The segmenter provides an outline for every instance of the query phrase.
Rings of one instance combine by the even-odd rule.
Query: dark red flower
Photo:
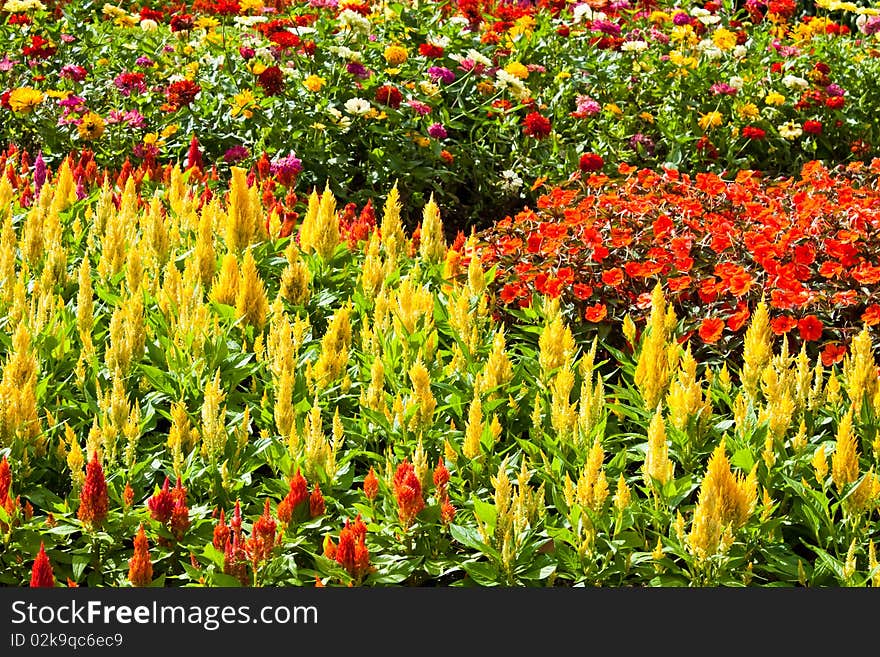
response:
[[[803,125],[803,130],[805,133],[818,135],[822,133],[822,129],[823,127],[821,121],[810,120],[806,120]]]
[[[592,172],[601,170],[604,165],[604,161],[602,157],[594,153],[586,153],[581,155],[579,162],[579,167],[582,172]]]
[[[397,88],[392,85],[382,85],[376,89],[375,96],[377,102],[395,109],[399,107],[402,101],[402,94]]]
[[[55,587],[53,570],[50,562],[45,552],[43,543],[41,542],[40,548],[32,568],[32,573],[30,583],[30,588],[49,587]]]
[[[166,475],[162,489],[149,498],[147,502],[147,506],[150,512],[151,518],[163,524],[167,522],[171,518],[174,507],[174,501],[170,490],[169,489],[170,483],[169,478]]]
[[[266,95],[271,96],[276,95],[282,91],[284,87],[284,74],[278,66],[270,66],[263,70],[257,77],[257,83],[263,90]]]
[[[446,467],[442,457],[438,457],[438,461],[433,473],[433,481],[437,491],[437,495],[440,499],[445,495],[447,486],[450,479],[450,473]]]
[[[201,90],[201,87],[196,83],[190,80],[181,80],[171,83],[167,88],[165,93],[168,104],[173,112],[183,107],[190,105]]]
[[[12,480],[10,467],[6,456],[4,454],[2,461],[0,461],[0,507],[4,507],[9,495]]]
[[[753,126],[745,126],[742,130],[742,136],[747,139],[756,140],[762,140],[766,137],[766,133],[763,129]]]
[[[702,320],[699,330],[699,336],[705,343],[710,344],[715,343],[721,337],[725,325],[724,321],[718,318],[709,317]]]
[[[540,140],[548,136],[552,129],[550,120],[538,112],[531,112],[523,118],[524,134]]]
[[[443,56],[445,50],[441,46],[429,43],[424,43],[419,45],[419,54],[428,58],[438,58]]]

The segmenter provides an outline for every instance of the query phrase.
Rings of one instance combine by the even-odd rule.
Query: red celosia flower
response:
[[[270,513],[270,502],[266,498],[263,513],[254,524],[251,533],[251,546],[252,558],[255,563],[261,562],[269,557],[275,542],[276,524]]]
[[[298,469],[291,479],[289,487],[289,491],[285,498],[279,504],[277,510],[277,517],[285,524],[289,523],[300,504],[309,499],[308,486],[307,481]]]
[[[213,546],[219,550],[224,550],[226,545],[227,540],[230,534],[230,527],[226,524],[225,517],[225,513],[223,509],[221,509],[219,519],[213,530]]]
[[[814,315],[809,315],[798,321],[798,330],[802,339],[805,341],[815,341],[820,339],[823,331],[823,323]]]
[[[170,489],[169,491],[170,481],[166,475],[162,489],[149,498],[147,505],[150,512],[151,518],[163,524],[167,522],[171,518],[174,507],[174,502]]]
[[[338,545],[333,546],[331,538],[330,542],[325,541],[325,554],[330,550],[334,554],[333,558],[352,576],[356,583],[360,583],[361,579],[370,571],[370,554],[365,542],[366,534],[366,526],[358,515],[353,525],[347,519],[340,533]]]
[[[723,320],[709,317],[711,318],[704,318],[702,321],[698,332],[701,339],[706,343],[711,344],[716,342],[721,337],[725,324]]]
[[[282,70],[277,66],[269,66],[257,76],[257,83],[263,90],[266,95],[271,96],[277,95],[283,90],[284,84],[283,80],[284,76]]]
[[[5,507],[11,486],[11,470],[6,456],[4,454],[2,461],[0,461],[0,507]]]
[[[370,471],[365,478],[364,481],[363,487],[365,495],[370,501],[374,500],[378,493],[379,482],[377,477],[373,468],[371,467]]]
[[[196,135],[193,135],[189,147],[186,158],[186,169],[195,168],[200,170],[204,168],[204,163],[198,139]]]
[[[247,556],[243,547],[239,535],[233,532],[231,539],[227,537],[227,540],[224,551],[224,560],[223,573],[237,578],[242,585],[248,585],[247,564]]]
[[[598,323],[605,319],[607,315],[607,307],[602,303],[600,302],[587,307],[584,316],[587,321]]]
[[[153,569],[149,551],[149,544],[142,524],[140,527],[134,539],[134,550],[132,558],[129,561],[129,567],[128,578],[131,584],[136,587],[144,587],[149,586],[152,581],[153,575]]]
[[[43,543],[41,542],[40,548],[32,568],[32,573],[30,583],[30,588],[47,587],[55,587],[53,570],[50,562],[45,552]]]
[[[123,492],[123,503],[126,509],[130,508],[132,506],[134,499],[134,491],[129,482],[127,482]]]
[[[95,452],[92,459],[87,464],[85,481],[80,494],[80,504],[77,515],[82,522],[92,527],[99,526],[106,516],[108,509],[108,499],[107,486],[102,467]]]
[[[448,525],[453,521],[456,511],[455,507],[450,503],[448,496],[443,500],[441,507],[441,511],[440,518],[442,523]]]
[[[446,467],[442,457],[438,457],[438,461],[433,473],[433,481],[437,491],[437,497],[441,498],[445,495],[447,486],[450,479],[450,473]]]
[[[180,541],[191,523],[189,516],[189,510],[185,500],[176,499],[175,501],[170,520],[169,527],[176,540]]]
[[[424,507],[421,484],[412,464],[407,459],[399,465],[393,478],[393,489],[398,504],[399,518],[405,529],[409,527],[417,515]]]
[[[382,85],[376,89],[375,96],[377,102],[395,109],[399,107],[402,101],[402,94],[397,88],[392,85]]]
[[[839,345],[835,343],[830,343],[826,345],[821,354],[821,359],[824,366],[829,367],[836,363],[840,362],[844,357],[847,351],[847,347],[843,345]]]
[[[593,153],[585,153],[580,156],[579,161],[579,167],[582,172],[592,172],[601,170],[604,165],[604,161],[602,157]]]
[[[524,134],[538,139],[542,139],[548,136],[551,131],[551,123],[549,119],[538,112],[531,112],[523,118]]]
[[[326,509],[325,500],[318,484],[316,483],[313,491],[310,496],[309,502],[310,516],[314,518],[324,514]]]

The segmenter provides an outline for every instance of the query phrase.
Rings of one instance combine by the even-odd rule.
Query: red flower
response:
[[[399,465],[393,478],[393,487],[399,510],[399,519],[404,528],[408,528],[418,514],[424,507],[421,484],[412,464],[407,459]]]
[[[85,481],[80,494],[80,505],[78,511],[78,518],[84,523],[92,527],[100,525],[107,515],[108,507],[108,498],[107,487],[102,467],[95,452],[92,459],[87,464]]]
[[[382,85],[376,89],[375,96],[377,102],[395,109],[399,107],[402,101],[402,94],[397,88],[391,85]]]
[[[585,313],[585,320],[596,323],[601,322],[607,315],[607,310],[606,305],[600,302],[592,306],[587,307]]]
[[[274,96],[281,92],[284,86],[283,79],[283,73],[278,66],[269,66],[257,76],[257,83],[263,90],[267,96]]]
[[[725,322],[718,318],[708,317],[710,318],[704,318],[699,329],[699,336],[705,343],[710,344],[717,342],[720,338],[723,332],[725,326]]]
[[[822,133],[822,123],[819,121],[810,120],[806,120],[803,125],[803,130],[805,133],[818,135]]]
[[[444,463],[442,457],[438,457],[438,462],[433,472],[433,481],[437,491],[438,497],[442,498],[445,494],[448,483],[450,479],[450,474]]]
[[[376,497],[378,493],[379,482],[374,470],[375,469],[371,467],[370,471],[364,479],[363,487],[365,495],[369,501],[373,501]]]
[[[604,161],[602,157],[593,153],[586,153],[581,155],[579,161],[579,167],[582,172],[592,172],[601,170],[604,165]]]
[[[194,167],[200,170],[204,168],[204,163],[198,139],[195,134],[193,135],[189,147],[186,158],[186,170]]]
[[[309,499],[308,486],[307,481],[298,469],[291,479],[287,496],[279,503],[277,510],[278,518],[285,524],[289,523],[299,505]]]
[[[444,52],[443,47],[429,43],[424,43],[419,45],[419,54],[428,58],[438,58],[443,56]]]
[[[798,321],[798,330],[802,339],[805,341],[815,341],[820,339],[823,331],[823,323],[814,315],[809,315]]]
[[[314,489],[311,494],[309,500],[310,517],[314,518],[323,515],[326,510],[325,500],[318,484],[316,482]]]
[[[153,575],[153,570],[149,550],[149,545],[148,540],[144,531],[143,525],[140,525],[137,534],[134,539],[134,550],[132,558],[129,561],[129,567],[128,578],[132,585],[136,587],[144,587],[149,586],[152,581]]]
[[[5,455],[0,463],[0,507],[4,507],[8,497],[11,486],[11,470],[6,456]]]
[[[40,548],[32,568],[32,573],[30,583],[30,588],[49,587],[55,587],[53,570],[50,562],[45,552],[43,543],[41,542]]]
[[[540,140],[548,136],[552,130],[550,120],[542,115],[538,112],[531,112],[523,118],[524,134]]]
[[[154,494],[147,502],[147,506],[150,511],[151,518],[163,524],[167,522],[171,517],[174,509],[174,501],[169,486],[169,478],[166,475],[162,489]]]
[[[231,531],[229,526],[225,523],[225,513],[222,508],[220,511],[220,517],[213,531],[213,546],[219,550],[225,549],[226,543]]]
[[[255,563],[262,561],[268,558],[275,543],[276,523],[272,517],[270,511],[270,501],[266,498],[263,513],[254,524],[252,529],[250,542],[252,550],[252,558]]]
[[[824,366],[829,367],[836,363],[840,362],[844,357],[847,351],[846,346],[833,343],[830,343],[826,345],[821,354],[821,359]]]
[[[623,282],[624,274],[622,268],[615,268],[613,269],[602,271],[602,282],[606,285],[613,287],[619,286]]]
[[[123,492],[123,503],[126,509],[130,508],[132,506],[134,499],[134,491],[129,482],[127,482],[125,488]]]
[[[770,327],[772,332],[777,335],[782,335],[797,327],[797,320],[789,316],[779,316],[770,321]]]
[[[456,511],[455,507],[451,504],[447,496],[444,500],[441,505],[441,513],[440,517],[443,524],[449,524],[453,521]]]
[[[175,488],[171,492],[173,503],[173,507],[170,519],[169,527],[176,540],[180,541],[190,525],[189,510],[186,501],[187,489],[182,487],[180,477],[178,477]]]
[[[880,323],[880,305],[876,304],[870,304],[865,310],[861,316],[861,321],[870,326]],[[0,503],[2,503],[2,484],[0,484]]]
[[[169,85],[165,92],[171,111],[175,111],[192,103],[196,95],[202,90],[199,85],[192,81],[184,79],[173,83]]]
[[[766,135],[765,130],[754,126],[745,126],[742,130],[742,136],[747,139],[756,140],[761,140],[765,139]]]
[[[331,538],[328,546],[325,542],[325,555],[329,551],[335,553],[333,557],[354,579],[356,583],[360,582],[364,575],[370,571],[370,558],[369,551],[365,543],[366,533],[366,526],[358,515],[353,526],[347,519],[344,527],[340,533],[338,545],[334,549]]]

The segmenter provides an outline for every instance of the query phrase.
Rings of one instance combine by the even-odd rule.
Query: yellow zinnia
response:
[[[12,91],[9,97],[9,104],[14,112],[23,113],[29,113],[38,105],[42,102],[44,98],[43,94],[39,90],[29,87],[22,87]]]
[[[101,116],[93,112],[88,112],[81,120],[77,127],[80,138],[86,140],[90,141],[99,139],[103,133],[105,128],[105,123]]]
[[[406,48],[398,45],[389,45],[384,51],[384,57],[389,66],[395,67],[405,62],[408,58],[408,52]]]
[[[712,128],[720,126],[722,123],[723,118],[720,112],[716,111],[711,111],[700,115],[698,123],[702,130],[705,131]]]
[[[514,61],[505,66],[504,70],[511,75],[520,79],[525,80],[529,74],[528,68],[520,62]]]
[[[325,79],[317,75],[311,74],[303,80],[303,84],[305,88],[312,92],[319,92],[326,83]]]

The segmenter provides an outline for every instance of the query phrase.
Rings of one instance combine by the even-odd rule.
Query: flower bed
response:
[[[733,15],[717,2],[676,6],[629,2],[568,4],[550,1],[525,5],[465,0],[441,3],[282,2],[270,7],[252,0],[97,7],[79,0],[46,7],[37,0],[7,0],[0,15],[0,143],[13,142],[57,166],[71,149],[94,148],[99,166],[119,169],[125,160],[216,164],[223,177],[232,165],[249,166],[265,155],[309,190],[330,180],[339,199],[363,205],[369,196],[401,180],[405,203],[420,208],[432,193],[456,228],[484,225],[534,197],[529,188],[536,179],[562,180],[579,166],[612,174],[619,163],[655,168],[668,163],[685,172],[757,169],[793,176],[807,160],[870,162],[880,142],[875,118],[880,108],[871,90],[880,74],[877,11],[843,2],[818,3],[817,16],[803,16],[790,1],[752,2]],[[187,154],[194,135],[201,147]]]
[[[233,169],[229,189],[186,180],[179,167],[170,169],[167,183],[127,176],[90,182],[67,159],[60,169],[0,178],[0,583],[17,586],[436,585],[880,585],[877,555],[880,388],[870,333],[860,331],[843,361],[832,366],[780,348],[766,304],[754,306],[739,356],[721,365],[701,363],[676,338],[676,319],[659,284],[652,289],[650,315],[637,336],[624,326],[628,350],[588,341],[551,296],[519,310],[522,322],[508,328],[497,320],[475,240],[447,246],[438,206],[427,202],[418,241],[404,231],[397,188],[375,201],[376,211],[339,210],[330,190],[310,194],[298,231],[285,235],[284,216],[263,200],[243,169]],[[27,185],[40,188],[27,206],[18,200]]]

